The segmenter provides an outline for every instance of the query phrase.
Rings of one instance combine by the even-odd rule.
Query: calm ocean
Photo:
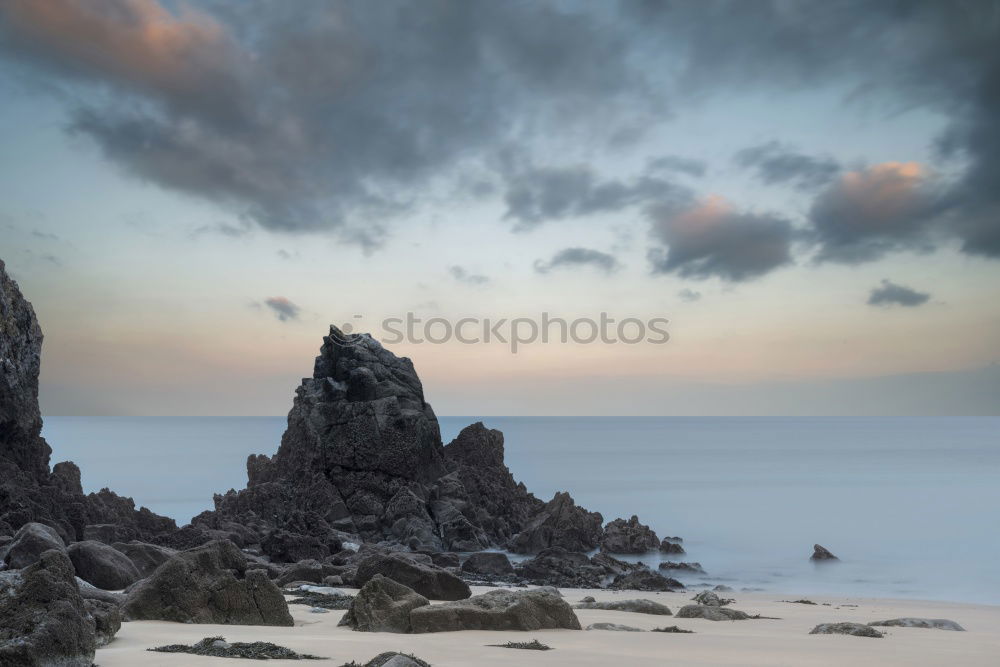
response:
[[[609,518],[636,514],[660,534],[682,536],[689,560],[700,562],[710,575],[694,579],[797,595],[826,594],[873,597],[900,597],[1000,603],[1000,418],[561,418],[486,417],[484,423],[505,433],[507,463],[515,477],[544,500],[558,490],[569,490],[578,503]],[[212,505],[212,494],[246,485],[245,460],[249,453],[275,453],[285,425],[284,417],[238,418],[160,418],[48,417],[43,432],[54,450],[52,462],[71,459],[80,465],[87,492],[106,486],[182,523]],[[815,567],[807,561],[815,541],[827,546],[844,561],[831,567]],[[442,417],[440,421],[445,443],[476,417]]]

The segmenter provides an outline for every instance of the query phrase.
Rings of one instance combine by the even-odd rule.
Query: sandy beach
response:
[[[733,592],[735,609],[780,619],[719,622],[603,610],[576,610],[583,627],[600,622],[618,623],[644,629],[676,625],[695,634],[552,630],[532,632],[497,632],[471,631],[414,635],[356,632],[337,624],[344,612],[312,613],[306,605],[290,605],[296,627],[201,625],[148,621],[124,623],[114,642],[97,651],[96,663],[101,667],[259,664],[254,661],[147,652],[146,648],[174,643],[190,644],[208,636],[222,635],[229,641],[268,641],[305,653],[328,657],[337,665],[354,660],[364,663],[382,651],[395,650],[414,654],[437,667],[481,665],[623,666],[684,665],[746,665],[804,667],[814,665],[929,665],[996,666],[1000,652],[1000,606],[976,605],[942,602],[808,596],[816,606],[783,602],[804,596]],[[848,621],[865,623],[899,617],[946,618],[958,622],[967,632],[884,627],[884,639],[875,639],[838,635],[808,635],[818,623]],[[562,589],[565,599],[572,604],[589,595],[601,600],[647,598],[667,605],[674,613],[691,599],[693,592],[662,593],[616,592],[602,590]],[[486,645],[536,639],[556,650],[548,651],[514,650]],[[491,589],[473,587],[474,595]],[[282,665],[293,661],[272,661]]]

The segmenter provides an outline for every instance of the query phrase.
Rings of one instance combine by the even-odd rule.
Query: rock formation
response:
[[[411,631],[410,613],[413,609],[429,605],[428,599],[417,593],[412,589],[393,580],[377,574],[364,585],[351,603],[350,608],[338,624],[348,626],[357,631],[370,632],[384,632],[407,633]]]
[[[284,562],[328,556],[353,539],[417,551],[477,551],[492,547],[508,547],[522,553],[535,553],[552,545],[574,550],[596,549],[601,533],[602,516],[577,507],[567,494],[559,494],[546,505],[515,481],[504,463],[503,435],[478,423],[465,428],[452,443],[443,446],[437,421],[410,360],[395,356],[366,334],[347,336],[332,326],[315,361],[313,373],[299,385],[280,446],[275,456],[255,455],[248,458],[248,488],[215,496],[215,510],[198,515],[191,523],[201,530],[223,530],[235,524],[253,531],[271,560]]]
[[[0,534],[10,534],[29,522],[38,522],[52,527],[66,543],[83,539],[86,526],[93,524],[114,524],[137,538],[148,539],[154,535],[176,529],[174,521],[143,508],[137,511],[131,499],[121,497],[106,489],[85,496],[82,491],[79,468],[71,462],[58,463],[50,471],[51,448],[41,436],[42,421],[38,401],[38,381],[43,337],[31,304],[24,299],[16,283],[7,275],[4,264],[0,260]]]
[[[606,525],[600,543],[600,549],[611,553],[630,554],[641,554],[657,550],[660,545],[660,541],[653,530],[647,526],[640,523],[637,516],[633,515],[628,521],[620,518],[610,522]]]
[[[830,561],[836,561],[840,559],[827,549],[819,544],[814,544],[814,553],[810,556],[810,560],[815,562]]]
[[[443,632],[465,630],[512,630],[529,631],[554,628],[580,630],[581,626],[571,607],[562,598],[547,591],[537,590],[513,592],[509,590],[497,589],[465,600],[415,608],[409,613],[413,633]]]

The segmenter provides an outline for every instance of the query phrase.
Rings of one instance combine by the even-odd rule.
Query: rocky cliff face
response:
[[[38,381],[43,336],[31,304],[24,298],[15,282],[7,275],[4,263],[0,260],[0,535],[11,534],[26,523],[34,521],[50,525],[67,541],[83,539],[84,527],[90,524],[117,524],[137,537],[148,538],[157,533],[177,529],[172,519],[156,515],[144,508],[136,512],[132,499],[121,497],[106,489],[97,494],[83,495],[79,468],[71,462],[58,463],[50,471],[49,464],[51,449],[41,436],[42,421],[38,401]]]
[[[315,361],[313,376],[302,380],[288,418],[288,427],[273,458],[259,455],[248,457],[248,487],[242,490],[215,496],[216,511],[201,514],[193,523],[217,531],[236,524],[251,527],[263,541],[282,530],[317,539],[332,549],[345,539],[344,532],[358,535],[366,541],[395,543],[416,550],[476,551],[492,546],[504,546],[546,507],[513,478],[503,461],[503,435],[478,423],[468,427],[451,443],[443,447],[436,417],[424,398],[422,386],[410,360],[397,357],[367,335],[348,337],[332,326]],[[293,538],[281,535],[283,545]]]

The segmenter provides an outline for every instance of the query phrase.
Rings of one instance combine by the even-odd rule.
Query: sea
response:
[[[439,417],[444,443],[449,441],[465,426],[477,420],[504,432],[507,467],[538,497],[547,500],[557,491],[569,491],[577,503],[610,519],[635,515],[662,536],[681,536],[687,554],[678,559],[699,562],[708,574],[680,578],[690,585],[724,584],[736,589],[759,589],[792,599],[817,595],[906,598],[1000,604],[1000,418],[932,417],[816,417],[808,418],[738,417]],[[73,460],[81,467],[86,492],[107,487],[183,524],[212,505],[212,494],[246,486],[245,458],[251,453],[275,453],[285,426],[285,417],[47,417],[43,433],[53,449],[52,461]],[[842,559],[821,567],[808,561],[815,542],[823,545]],[[655,553],[631,558],[656,566],[661,557]]]

